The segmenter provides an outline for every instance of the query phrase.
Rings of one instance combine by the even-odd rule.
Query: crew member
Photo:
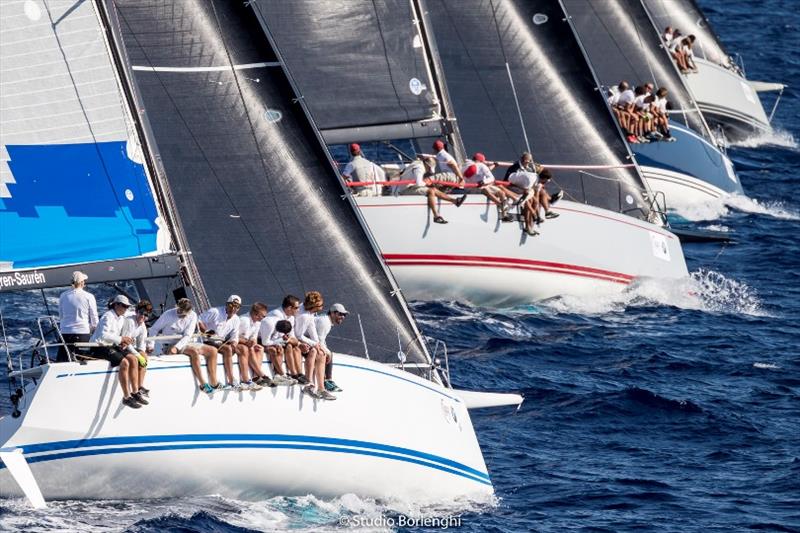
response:
[[[57,362],[69,362],[68,347],[77,342],[88,342],[92,332],[98,324],[98,315],[95,297],[84,289],[88,277],[84,272],[76,271],[72,275],[72,288],[62,293],[59,298],[59,316],[60,324],[59,328],[65,345],[60,346],[57,355]]]

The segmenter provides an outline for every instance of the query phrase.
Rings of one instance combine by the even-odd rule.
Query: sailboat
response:
[[[693,48],[697,72],[684,75],[685,80],[709,125],[722,128],[727,139],[737,141],[759,134],[766,134],[772,131],[771,122],[786,86],[782,83],[747,80],[743,59],[739,54],[732,56],[727,52],[702,11],[694,0],[643,0],[644,5],[656,29],[662,31],[667,27],[679,28],[684,35],[695,35],[697,39]],[[764,92],[778,92],[768,116],[758,95]]]
[[[2,14],[1,78],[14,71],[30,96],[20,98],[28,123],[44,124],[67,99],[83,109],[64,125],[67,131],[94,130],[112,117],[125,126],[127,153],[135,153],[146,182],[154,207],[168,222],[171,253],[180,259],[179,278],[200,307],[220,302],[234,289],[248,301],[277,301],[289,291],[321,290],[329,302],[343,301],[354,316],[330,335],[336,378],[348,388],[335,403],[316,401],[291,388],[206,394],[198,391],[184,355],[153,356],[148,367],[149,407],[137,410],[123,407],[115,371],[103,361],[52,363],[45,343],[42,364],[30,367],[19,360],[9,374],[16,384],[13,414],[0,419],[0,484],[3,496],[27,495],[36,506],[54,498],[152,498],[214,493],[245,499],[313,493],[322,497],[352,493],[375,498],[404,498],[416,501],[490,497],[494,490],[469,417],[469,407],[520,404],[521,396],[452,390],[445,358],[443,371],[432,356],[389,272],[385,269],[351,205],[341,200],[342,188],[329,159],[263,37],[251,9],[243,4],[215,0],[171,2],[111,0],[57,5],[27,2],[4,3]],[[56,270],[92,266],[79,258],[37,264],[40,286],[49,285]],[[33,38],[38,56],[49,59],[48,73],[64,71],[64,76],[41,75],[24,60]],[[80,80],[105,79],[106,100],[94,103]],[[111,274],[122,259],[155,261],[150,249],[104,262]],[[16,173],[12,165],[11,195],[17,186],[37,188],[36,180]],[[92,172],[93,159],[74,157],[72,172]],[[36,137],[21,132],[15,143],[35,143]],[[88,247],[94,235],[85,232],[74,237]],[[117,183],[114,167],[107,167],[106,182]],[[9,276],[29,271],[13,264]],[[93,182],[79,191],[91,198]],[[60,150],[56,140],[46,146]]]
[[[664,192],[669,206],[683,206],[720,198],[727,195],[744,194],[732,163],[709,128],[671,58],[661,46],[660,36],[654,29],[640,0],[560,0],[565,12],[597,79],[598,87],[605,93],[624,79],[634,86],[651,81],[658,87],[668,88],[668,99],[675,108],[671,111],[670,130],[677,142],[634,143],[630,145],[644,176],[652,190]]]
[[[407,297],[426,300],[456,299],[482,305],[513,305],[565,295],[588,296],[621,290],[640,278],[679,279],[688,274],[678,238],[667,229],[648,220],[657,219],[652,198],[646,198],[639,179],[612,123],[602,114],[599,122],[609,129],[608,146],[592,131],[592,145],[582,159],[577,152],[560,154],[550,147],[565,144],[559,130],[552,131],[543,124],[524,124],[535,132],[530,146],[542,164],[575,163],[585,167],[555,170],[556,179],[569,193],[555,208],[561,217],[543,225],[539,236],[528,237],[517,224],[501,223],[494,206],[481,195],[470,195],[460,208],[444,203],[440,208],[449,225],[434,224],[423,196],[350,197],[358,206],[383,254]],[[366,10],[361,2],[322,3],[310,1],[290,2],[256,0],[251,3],[298,95],[328,144],[366,143],[395,145],[394,141],[411,139],[414,154],[426,153],[434,139],[446,137],[461,160],[466,152],[460,131],[483,132],[482,137],[465,136],[470,150],[485,152],[489,159],[515,160],[525,146],[511,92],[491,17],[482,21],[489,28],[471,32],[467,42],[479,43],[488,35],[492,40],[490,92],[502,99],[503,113],[498,122],[480,99],[470,114],[463,81],[449,59],[468,61],[466,54],[451,53],[453,42],[440,40],[439,15],[434,4],[431,17],[424,2],[376,2]],[[466,15],[483,10],[489,4],[474,2],[454,8]],[[492,135],[500,125],[516,128],[508,145],[508,136]],[[607,175],[594,179],[592,163],[599,164]],[[569,140],[586,144],[583,130]],[[519,89],[519,97],[530,103],[528,89]],[[581,128],[590,120],[577,118]],[[531,68],[528,63],[513,68]]]

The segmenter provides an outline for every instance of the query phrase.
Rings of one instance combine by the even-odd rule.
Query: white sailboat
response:
[[[313,400],[293,387],[207,395],[197,389],[185,356],[152,356],[148,369],[149,406],[135,410],[122,406],[116,371],[100,360],[53,363],[54,350],[45,337],[40,359],[8,361],[15,386],[14,411],[0,420],[0,496],[26,495],[36,507],[53,498],[145,498],[215,493],[241,498],[258,498],[276,494],[361,495],[379,498],[404,497],[416,500],[485,497],[494,491],[471,423],[468,408],[521,403],[519,395],[460,393],[449,386],[449,377],[430,354],[391,278],[387,275],[348,204],[334,204],[325,183],[339,185],[301,112],[294,112],[281,70],[261,70],[260,93],[233,89],[245,81],[233,66],[242,48],[227,48],[226,37],[250,43],[246,25],[252,14],[245,5],[209,0],[202,2],[176,2],[169,18],[152,5],[126,1],[53,4],[26,1],[4,3],[0,19],[0,78],[16,71],[23,89],[15,102],[29,124],[41,124],[73,102],[80,111],[59,125],[69,132],[83,127],[94,133],[104,122],[122,123],[130,154],[142,146],[141,158],[127,158],[122,166],[145,178],[131,195],[149,197],[148,208],[169,221],[169,253],[155,255],[147,248],[117,250],[100,262],[84,262],[95,236],[91,231],[75,236],[76,252],[65,259],[57,245],[41,257],[19,261],[24,249],[1,250],[11,277],[28,282],[20,288],[63,285],[63,273],[80,266],[97,280],[140,279],[139,289],[155,291],[157,277],[189,282],[186,288],[201,305],[238,285],[249,302],[264,296],[271,301],[290,284],[298,291],[308,285],[366,314],[330,336],[337,381],[347,388],[335,403]],[[181,157],[201,157],[210,166],[221,158],[229,162],[253,158],[229,130],[215,130],[217,111],[230,111],[231,98],[248,114],[256,101],[283,108],[281,125],[236,122],[237,130],[257,137],[267,130],[275,143],[304,139],[295,156],[304,157],[308,180],[319,178],[316,197],[324,220],[308,219],[308,234],[275,224],[267,233],[284,238],[283,256],[246,256],[228,267],[228,277],[215,277],[220,254],[203,248],[201,238],[233,241],[250,230],[246,217],[232,217],[229,204],[204,211],[203,227],[188,222],[196,206],[183,180],[196,179],[198,171],[181,164]],[[236,186],[279,184],[287,195],[308,194],[306,188],[273,169],[285,165],[284,153],[270,150],[258,171],[238,167]],[[17,203],[6,202],[1,213],[33,206],[48,192],[11,165],[9,188]],[[188,83],[209,89],[201,104],[207,112],[194,123],[182,122],[175,93]],[[98,183],[111,186],[124,177],[100,155],[103,180],[69,181],[78,196],[91,199]],[[169,47],[173,64],[153,64],[134,82],[127,55],[153,56]],[[37,76],[23,58],[32,46],[52,59],[47,72],[64,71],[64,76]],[[187,131],[195,141],[214,135],[240,145],[233,160],[228,149],[209,154],[200,142],[182,142]],[[96,160],[84,155],[101,151],[96,138],[88,138],[71,171],[93,173]],[[355,246],[319,228],[333,217],[348,224],[348,234],[362,237]],[[63,140],[41,140],[21,129],[11,130],[18,145],[42,143],[50,150],[66,149]],[[127,264],[163,264],[167,257],[179,257],[171,271],[116,269]],[[127,191],[121,196],[108,195],[105,218],[113,219],[130,199]],[[106,102],[91,100],[101,90],[77,82],[82,76],[105,80]],[[207,54],[194,45],[202,40],[208,48],[227,53],[226,69],[209,68],[220,56]],[[180,50],[158,37],[174,35],[181,24],[185,40]],[[164,136],[164,126],[185,127],[173,137]],[[46,177],[57,180],[65,170],[55,166]],[[15,187],[30,188],[30,196],[15,196]],[[62,204],[67,220],[80,215]],[[330,268],[330,264],[348,264],[347,273]],[[262,281],[265,270],[275,275],[271,284]],[[12,101],[3,86],[3,110]],[[200,194],[216,183],[198,182]],[[327,240],[327,246],[314,245],[314,239]],[[148,43],[141,38],[145,32],[155,38]],[[160,78],[164,66],[172,80]],[[221,235],[216,230],[233,221]],[[157,108],[166,100],[173,108]],[[158,83],[157,99],[151,81]]]

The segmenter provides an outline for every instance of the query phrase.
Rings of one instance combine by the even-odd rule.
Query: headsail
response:
[[[64,285],[77,264],[95,281],[174,275],[178,264],[171,252],[171,238],[162,217],[133,121],[93,2],[4,1],[0,18],[0,195],[0,290]]]
[[[626,79],[633,87],[652,80],[657,87],[667,87],[668,98],[675,110],[684,112],[671,115],[671,119],[684,123],[712,142],[713,138],[697,106],[668,53],[663,49],[660,37],[640,0],[561,0],[600,83],[606,88],[615,85]]]
[[[329,144],[345,142],[435,136],[441,133],[441,103],[435,89],[424,47],[423,37],[410,0],[381,0],[366,3],[355,0],[341,0],[334,2],[320,2],[316,0],[256,0],[252,3],[266,25],[301,95],[305,100],[318,127]]]
[[[363,355],[365,351],[359,325],[359,314],[370,358],[396,363],[399,349],[404,351],[408,362],[427,362],[427,354],[404,301],[347,198],[327,154],[291,88],[250,6],[222,0],[114,0],[115,15],[158,146],[195,263],[212,304],[222,302],[231,293],[241,294],[245,302],[265,301],[274,306],[286,294],[319,289],[329,304],[340,300],[353,314],[336,332],[338,351]]]
[[[516,160],[526,148],[523,124],[530,142],[530,147],[537,161],[554,164],[619,166],[630,162],[628,152],[585,63],[559,5],[554,1],[471,0],[465,1],[429,0],[427,4],[430,10],[433,28],[463,140],[468,151],[483,151],[492,159]],[[582,173],[578,170],[558,170],[556,180],[572,197],[582,202],[639,217],[646,216],[643,197],[646,187],[635,168],[618,168]],[[507,63],[516,89],[515,96],[506,68]],[[520,112],[516,108],[515,98],[519,98]]]

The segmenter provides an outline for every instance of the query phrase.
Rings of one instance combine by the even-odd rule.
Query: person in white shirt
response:
[[[467,184],[474,184],[478,190],[497,206],[499,217],[503,222],[511,222],[513,219],[507,214],[507,197],[506,192],[495,183],[496,181],[492,171],[497,165],[493,162],[487,163],[484,153],[477,152],[473,155],[472,159],[468,159],[463,167],[462,172]]]
[[[623,80],[618,85],[609,98],[609,103],[621,127],[626,135],[628,141],[634,143],[638,143],[638,138],[635,134],[634,130],[635,126],[635,116],[633,112],[633,102],[635,98],[634,92],[630,88],[628,82]]]
[[[693,35],[689,35],[687,38],[682,41],[681,46],[681,50],[683,54],[685,63],[688,70],[692,72],[698,72],[697,66],[694,62],[693,46],[697,38]]]
[[[332,358],[332,352],[327,343],[327,339],[333,325],[341,325],[348,313],[343,304],[335,303],[329,308],[328,313],[316,317],[315,322],[321,350],[326,354],[324,387],[327,392],[340,392],[343,390],[333,381],[332,374],[332,369],[333,365]]]
[[[539,199],[539,174],[527,168],[521,168],[507,178],[510,184],[521,191],[518,201],[522,206],[524,221],[524,230],[528,235],[533,236],[540,235],[533,225],[538,221]]]
[[[667,45],[673,40],[673,34],[674,30],[671,26],[667,26],[665,29],[663,35],[662,33],[662,38],[663,42]]]
[[[310,291],[306,293],[301,312],[296,316],[294,329],[296,336],[300,342],[300,350],[305,360],[305,374],[310,383],[303,388],[304,392],[315,398],[329,400],[336,400],[335,396],[324,389],[324,376],[326,356],[322,349],[316,329],[315,315],[323,309],[324,303],[322,296],[318,291]]]
[[[137,358],[138,378],[138,391],[144,400],[149,397],[149,389],[144,387],[144,379],[149,359],[147,341],[148,332],[145,322],[152,312],[152,304],[147,300],[142,299],[135,305],[135,311],[125,316],[125,324],[123,328],[123,335],[131,338],[134,341],[126,347],[126,350]]]
[[[109,310],[101,317],[95,330],[90,339],[91,342],[100,344],[99,346],[91,348],[91,356],[109,361],[112,368],[119,366],[118,378],[123,394],[123,404],[136,409],[148,403],[138,392],[138,362],[136,356],[127,351],[127,346],[133,343],[133,338],[122,334],[126,320],[124,316],[131,305],[130,301],[123,295],[117,295],[109,305]]]
[[[88,342],[91,334],[98,324],[98,315],[95,297],[84,289],[88,277],[84,272],[76,271],[72,273],[72,288],[62,293],[59,298],[59,328],[65,345],[59,347],[57,355],[57,362],[69,362],[68,347],[72,351],[71,344],[77,342]]]
[[[446,176],[435,172],[437,163],[435,158],[420,156],[422,160],[415,160],[401,173],[400,180],[414,180],[413,184],[408,185],[399,193],[403,195],[427,195],[427,203],[429,211],[433,214],[433,222],[446,225],[447,221],[441,216],[437,206],[437,198],[452,203],[458,207],[465,201],[466,195],[455,199],[442,190],[439,185],[435,182]],[[448,176],[454,176],[451,172]]]
[[[256,302],[251,307],[247,315],[239,317],[239,341],[235,348],[237,354],[241,361],[242,357],[249,362],[250,369],[253,375],[253,382],[261,386],[274,386],[269,377],[264,373],[262,365],[264,350],[262,346],[258,343],[258,336],[262,320],[267,316],[267,307],[264,303]]]
[[[239,318],[237,313],[241,306],[241,298],[237,295],[231,295],[227,300],[225,306],[214,307],[209,309],[199,316],[198,327],[205,336],[204,344],[215,347],[222,354],[226,383],[222,390],[260,390],[264,388],[254,383],[250,380],[248,357],[238,357],[238,362],[240,377],[240,384],[235,379],[233,373],[233,355],[239,339]]]
[[[308,380],[302,375],[302,359],[299,347],[299,342],[292,331],[285,333],[276,331],[276,326],[279,321],[287,321],[293,329],[296,314],[300,308],[300,301],[296,296],[287,295],[283,300],[280,308],[274,309],[268,313],[266,318],[262,320],[259,333],[259,341],[265,349],[273,369],[273,382],[279,385],[308,384]],[[286,375],[283,367],[284,357],[286,364]]]
[[[381,196],[381,186],[376,183],[386,181],[386,175],[384,170],[378,165],[366,159],[363,155],[359,144],[354,143],[349,145],[349,150],[352,157],[351,161],[346,165],[342,171],[342,175],[346,181],[350,182],[371,183],[374,185],[366,186],[355,186],[351,187],[354,196],[364,197],[367,196]]]
[[[191,302],[188,298],[180,298],[176,307],[164,312],[150,329],[151,338],[161,335],[180,337],[176,342],[167,344],[160,342],[156,352],[165,351],[169,354],[176,354],[181,353],[189,356],[194,376],[200,389],[209,394],[222,387],[217,381],[216,373],[218,352],[215,347],[192,341],[192,337],[196,334],[198,319]],[[203,377],[200,362],[201,355],[205,358],[208,377],[208,382]]]

